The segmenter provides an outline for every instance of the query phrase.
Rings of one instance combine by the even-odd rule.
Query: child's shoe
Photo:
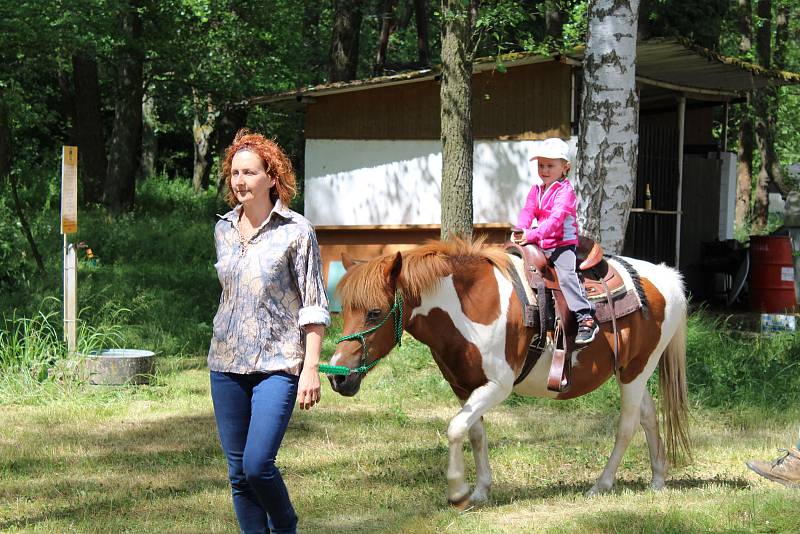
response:
[[[589,344],[594,340],[600,329],[596,319],[590,316],[579,321],[578,324],[578,330],[575,339],[576,345],[585,345]]]

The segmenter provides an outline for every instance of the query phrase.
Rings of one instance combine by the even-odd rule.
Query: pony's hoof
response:
[[[469,509],[473,506],[471,499],[467,496],[455,501],[453,500],[447,500],[452,507],[460,512],[463,512]]]
[[[476,489],[469,498],[469,501],[475,506],[479,506],[488,502],[488,494],[484,490]]]
[[[587,497],[591,497],[603,494],[608,492],[611,488],[609,487],[605,487],[599,484],[595,484],[585,495]]]
[[[653,480],[650,485],[650,489],[654,491],[659,491],[663,490],[666,486],[665,481],[663,480]]]

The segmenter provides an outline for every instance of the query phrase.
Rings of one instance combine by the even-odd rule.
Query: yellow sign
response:
[[[72,146],[63,146],[62,159],[62,177],[61,200],[61,234],[68,234],[77,232],[77,173],[78,147]]]

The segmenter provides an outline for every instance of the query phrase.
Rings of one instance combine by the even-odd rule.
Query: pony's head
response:
[[[404,305],[400,283],[403,261],[401,253],[397,252],[394,256],[386,256],[367,262],[356,261],[347,254],[342,254],[343,264],[347,272],[338,284],[337,291],[342,299],[343,335],[331,360],[332,364],[347,367],[353,370],[348,376],[328,375],[333,390],[345,396],[354,396],[358,391],[363,377],[378,360],[388,354],[400,340],[404,325]]]
[[[336,288],[342,302],[343,336],[337,344],[337,350],[331,360],[332,364],[353,370],[346,376],[328,376],[333,389],[346,397],[355,395],[364,376],[379,359],[387,355],[399,341],[403,331],[409,324],[411,312],[421,301],[423,295],[435,291],[442,278],[453,273],[454,266],[477,260],[486,261],[504,269],[509,261],[502,247],[484,246],[485,236],[470,241],[456,237],[443,241],[433,240],[412,249],[387,255],[365,262],[359,262],[343,253],[342,260],[347,271]]]

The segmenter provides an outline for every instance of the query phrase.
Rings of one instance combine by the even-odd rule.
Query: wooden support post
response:
[[[724,105],[724,110],[721,135],[722,139],[722,152],[727,152],[728,146],[728,130],[729,114],[730,102],[726,101]]]
[[[676,227],[675,256],[675,267],[679,269],[680,265],[681,232],[682,216],[682,191],[684,151],[684,139],[686,100],[685,94],[679,95],[678,108],[678,175]]]

